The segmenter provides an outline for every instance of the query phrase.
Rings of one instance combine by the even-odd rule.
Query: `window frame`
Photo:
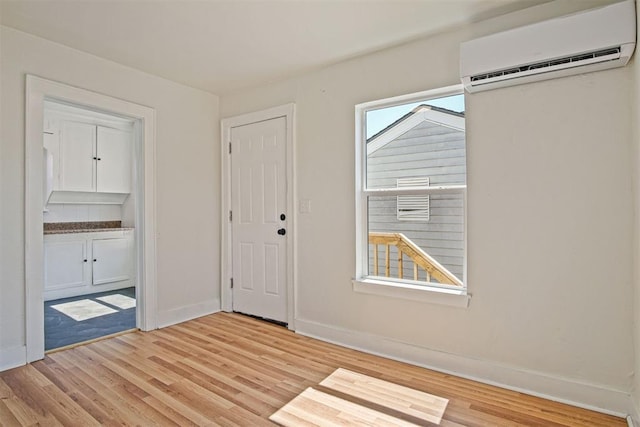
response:
[[[362,103],[355,106],[355,190],[356,270],[352,288],[356,292],[462,307],[467,307],[470,299],[467,280],[467,185],[428,186],[401,188],[393,188],[373,189],[367,188],[367,161],[366,112],[431,99],[455,95],[464,94],[463,85],[454,85],[441,88]],[[464,227],[463,246],[463,288],[435,283],[423,284],[412,283],[408,280],[390,278],[368,275],[369,258],[368,201],[370,197],[380,196],[427,195],[449,193],[463,194]]]

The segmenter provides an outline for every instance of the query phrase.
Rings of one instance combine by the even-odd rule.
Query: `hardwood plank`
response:
[[[313,426],[369,425],[373,426],[382,425],[393,427],[412,427],[418,425],[385,414],[374,410],[311,388],[308,388],[270,417],[270,419],[287,427],[298,427],[300,420],[305,420]]]
[[[109,414],[109,420],[125,419],[129,423],[143,425],[150,422],[149,418],[145,415],[148,411],[141,397],[143,393],[129,391],[136,386],[102,364],[108,360],[94,359],[93,354],[84,347],[77,347],[71,350],[55,354],[54,357],[67,357],[77,365],[72,370],[75,375],[84,382],[91,385],[96,391],[96,402],[103,410]],[[86,361],[100,360],[100,364],[91,362],[87,366]]]
[[[269,417],[309,387],[331,396],[321,404],[327,411],[337,401],[338,413],[351,411],[343,407],[345,401],[392,416],[395,422],[421,422],[410,416],[403,418],[397,410],[386,407],[388,396],[377,387],[378,393],[350,396],[356,392],[347,389],[333,390],[319,384],[339,368],[391,383],[396,387],[405,387],[449,401],[439,425],[443,427],[498,426],[627,426],[623,419],[589,411],[363,353],[292,333],[284,328],[237,314],[217,313],[157,331],[132,333],[49,354],[42,361],[0,373],[0,425],[14,426],[53,425],[93,425],[268,426],[273,424]],[[297,427],[310,421],[295,413],[286,415]]]
[[[4,402],[4,398],[0,402],[0,425],[2,426],[9,427],[20,426],[21,424],[17,417],[13,413],[6,405]]]
[[[448,403],[447,399],[381,380],[344,369],[340,367],[320,383],[322,386],[354,396],[412,416],[428,422],[439,423]]]
[[[100,404],[100,397],[96,391],[77,378],[71,371],[60,369],[55,363],[40,364],[33,366],[64,391],[88,413],[102,425],[111,425],[111,418],[108,411],[104,410]]]
[[[6,409],[3,412],[0,425],[4,425],[5,420],[8,425],[13,423],[15,421],[20,425],[36,425],[41,417],[25,402],[19,399],[8,385],[4,382],[0,380],[0,401]]]
[[[69,425],[76,423],[87,426],[96,426],[100,424],[65,393],[50,382],[33,367],[28,366],[26,370],[13,369],[3,377],[4,381],[21,401],[26,402],[28,406],[43,414],[47,418],[55,419],[55,424]]]

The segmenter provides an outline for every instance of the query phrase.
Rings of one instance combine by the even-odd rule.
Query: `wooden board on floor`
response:
[[[361,400],[382,406],[391,410],[396,411],[412,416],[421,420],[439,424],[445,411],[448,401],[444,398],[382,380],[345,369],[339,368],[320,383],[320,385],[340,392]]]
[[[377,411],[314,389],[309,387],[282,408],[272,415],[269,419],[286,427],[327,427],[351,425],[364,425],[377,426],[382,425],[390,427],[414,427],[418,425],[388,415],[384,413]]]

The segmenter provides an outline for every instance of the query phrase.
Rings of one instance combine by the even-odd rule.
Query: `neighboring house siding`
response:
[[[431,186],[465,184],[465,132],[425,121],[369,155],[367,165],[367,185],[374,188],[395,187],[398,178],[413,177],[429,177]],[[430,220],[426,222],[397,220],[396,197],[372,198],[369,205],[369,231],[402,233],[462,280],[464,241],[464,218],[463,195],[449,194],[435,195],[431,194],[430,199]],[[394,250],[391,254],[391,277],[397,277],[397,255]],[[413,274],[413,264],[405,260],[404,264],[405,278],[411,279]],[[379,246],[380,275],[384,275],[384,248]],[[373,250],[370,250],[370,271],[373,275]],[[424,280],[424,271],[419,277]]]

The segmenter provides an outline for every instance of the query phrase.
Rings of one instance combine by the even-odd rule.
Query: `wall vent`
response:
[[[401,221],[429,221],[430,217],[430,199],[429,195],[402,195],[397,197],[397,219]],[[415,177],[411,178],[397,178],[397,188],[425,187],[430,185],[428,177]]]

